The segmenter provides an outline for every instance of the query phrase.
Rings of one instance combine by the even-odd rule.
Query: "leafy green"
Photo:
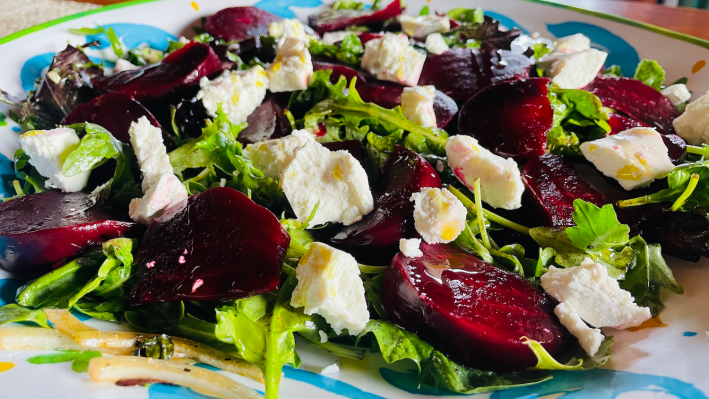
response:
[[[34,191],[36,193],[46,191],[45,184],[46,178],[40,175],[37,171],[29,162],[30,157],[25,153],[23,149],[18,149],[14,155],[14,164],[15,176],[19,179],[26,182],[23,188],[23,192],[27,194],[31,193],[30,186]]]
[[[576,370],[588,370],[598,368],[606,364],[612,355],[613,336],[607,336],[600,345],[597,353],[593,356],[589,356],[581,349],[568,361],[564,364],[561,364],[553,358],[539,342],[527,338],[525,342],[534,353],[538,360],[538,362],[534,369],[547,370],[565,370],[569,371]]]
[[[619,201],[618,205],[621,207],[634,206],[652,203],[667,202],[675,202],[687,189],[693,174],[699,175],[699,179],[696,186],[691,192],[684,204],[680,209],[682,210],[691,209],[696,206],[709,207],[709,161],[701,161],[699,162],[686,164],[674,168],[667,177],[668,188],[662,190],[656,193],[633,199]]]
[[[634,79],[638,80],[658,90],[661,89],[665,79],[665,71],[659,64],[657,61],[648,59],[643,59],[638,65],[635,72]]]
[[[614,64],[604,70],[603,74],[606,76],[621,77],[623,76],[621,70],[621,66],[617,65]]]
[[[32,322],[46,328],[50,328],[46,316],[42,310],[32,310],[16,304],[6,304],[0,308],[0,325],[13,322]]]
[[[95,28],[87,28],[87,27],[79,29],[68,29],[71,33],[84,36],[105,34],[107,37],[114,53],[118,58],[123,58],[123,47],[118,38],[115,32],[111,26],[107,28],[102,26],[98,26]]]
[[[361,2],[357,2],[353,0],[339,0],[332,4],[332,10],[355,10],[359,11],[367,9],[365,3]],[[375,10],[377,9],[377,4],[379,0],[375,0],[371,5],[370,9]]]
[[[682,286],[675,280],[672,272],[664,260],[661,253],[661,249],[659,244],[648,244],[639,236],[635,236],[630,241],[630,246],[634,249],[636,256],[636,262],[628,271],[624,280],[620,282],[620,287],[630,292],[639,306],[649,307],[653,316],[656,316],[664,307],[660,298],[660,288],[663,287],[677,294],[684,294]]]
[[[334,85],[330,83],[330,78],[333,70],[323,70],[321,71],[315,71],[311,78],[311,82],[306,90],[300,91],[296,91],[291,94],[287,108],[292,112],[299,115],[303,114],[314,107],[318,102],[340,95],[344,90],[347,84],[346,79],[341,79]]]
[[[377,313],[382,319],[388,319],[389,317],[388,313],[383,305],[382,298],[382,287],[385,274],[381,273],[372,277],[364,276],[362,278],[365,291],[365,298],[370,309],[371,314]]]
[[[92,358],[102,357],[101,353],[97,351],[60,351],[53,353],[44,355],[40,355],[32,357],[26,360],[31,364],[52,364],[73,361],[72,366],[72,370],[78,373],[87,372],[89,363]]]
[[[341,42],[339,46],[325,44],[321,41],[316,39],[311,39],[309,50],[313,55],[321,55],[334,58],[346,64],[356,66],[360,64],[362,56],[364,52],[364,48],[361,41],[357,35],[353,34],[345,37]]]
[[[74,360],[72,364],[72,371],[79,373],[88,372],[88,367],[91,359],[95,358],[102,357],[101,352],[95,351],[84,351],[78,356]]]
[[[609,117],[603,109],[600,99],[593,94],[584,90],[562,89],[551,88],[549,92],[550,103],[554,112],[552,128],[547,137],[547,147],[549,152],[562,155],[580,155],[579,144],[584,141],[597,139],[603,137],[611,130],[608,121]]]
[[[413,361],[417,366],[419,373],[419,380],[421,384],[438,387],[454,392],[469,394],[487,392],[495,390],[535,384],[550,379],[551,375],[542,371],[527,371],[503,374],[464,367],[452,361],[421,339],[415,334],[401,329],[392,322],[380,320],[370,320],[365,329],[359,337],[359,340],[370,333],[374,338],[386,363],[392,363],[406,359]]]
[[[551,53],[551,49],[548,47],[546,43],[535,43],[533,46],[533,57],[538,60],[542,58],[543,56],[548,54]]]
[[[95,302],[82,297],[74,306],[73,309],[94,318],[102,320],[116,322],[122,320],[124,313],[129,307],[127,299],[123,298],[115,298],[102,302]]]
[[[425,5],[420,11],[419,15],[421,16],[425,16],[429,15],[430,11],[430,10],[428,6],[429,5]]]
[[[215,347],[219,347],[222,343],[215,335],[215,324],[185,314],[185,306],[183,302],[170,302],[145,305],[132,308],[124,314],[125,319],[133,326],[143,331],[160,334],[167,334],[174,336],[186,338]]]
[[[626,245],[629,240],[629,227],[618,222],[613,205],[608,204],[599,209],[595,204],[578,199],[574,200],[574,210],[572,217],[577,226],[566,228],[566,234],[576,247],[588,251],[599,252],[604,250]]]
[[[484,19],[484,14],[481,8],[468,9],[460,7],[459,8],[455,8],[448,11],[447,16],[452,19],[460,22],[472,24],[479,24],[483,23]]]

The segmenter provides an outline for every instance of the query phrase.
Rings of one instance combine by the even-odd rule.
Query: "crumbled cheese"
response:
[[[554,312],[563,326],[574,336],[578,339],[580,345],[589,356],[593,356],[597,353],[600,346],[604,339],[604,337],[600,329],[590,328],[579,316],[571,303],[567,302],[562,302],[555,307]]]
[[[188,195],[186,188],[172,172],[162,175],[158,182],[147,191],[142,198],[132,200],[129,206],[129,217],[140,224],[149,225],[154,219],[158,217],[168,208],[182,201],[187,199]]]
[[[476,178],[480,178],[481,193],[482,201],[496,208],[501,208],[510,210],[520,208],[522,195],[524,191],[524,185],[516,162],[512,158],[506,159],[501,157],[480,146],[474,138],[463,135],[457,135],[449,138],[446,145],[446,153],[449,165],[457,178],[470,189],[474,190],[474,182]]]
[[[446,16],[431,15],[417,16],[399,15],[397,18],[400,23],[402,28],[402,32],[411,37],[419,38],[423,38],[432,33],[444,33],[450,31],[450,19]]]
[[[402,254],[407,257],[413,258],[422,257],[423,253],[420,248],[421,239],[400,239],[399,249]]]
[[[129,131],[130,139],[143,176],[142,187],[143,192],[146,193],[152,186],[156,184],[165,173],[173,173],[173,169],[170,163],[165,146],[163,142],[162,130],[152,125],[147,118],[144,116],[131,124]]]
[[[685,112],[673,121],[674,128],[679,136],[686,140],[689,145],[701,145],[705,143],[709,143],[709,91],[707,93],[686,106]]]
[[[326,332],[322,330],[319,330],[318,332],[319,334],[321,343],[327,343],[329,338]]]
[[[541,284],[546,293],[555,298],[560,302],[569,302],[576,311],[579,317],[594,327],[611,327],[622,329],[638,326],[651,317],[650,309],[646,307],[639,307],[629,292],[620,288],[618,282],[609,276],[606,267],[594,262],[590,258],[586,258],[580,266],[567,268],[557,268],[551,265],[548,272],[541,277]]]
[[[429,188],[424,188],[418,193],[414,193],[411,197],[411,201],[415,201],[414,214],[415,228],[427,244],[447,243],[456,239],[465,228],[465,223],[467,214],[467,210],[463,204],[451,193],[447,189]]]
[[[603,66],[608,55],[608,53],[594,49],[587,50],[568,54],[550,54],[537,65],[549,73],[553,84],[562,89],[580,89],[586,86],[593,81]]]
[[[338,42],[342,41],[346,37],[350,35],[354,35],[359,36],[361,32],[355,31],[350,31],[344,30],[346,31],[342,31],[328,32],[323,34],[322,39],[323,44],[329,45],[333,45]]]
[[[365,44],[364,53],[361,60],[362,68],[373,74],[376,74],[378,79],[397,82],[409,86],[415,86],[418,82],[426,57],[426,55],[419,52],[409,45],[409,41],[406,35],[387,32],[382,38],[372,39]]]
[[[563,37],[558,39],[554,42],[553,53],[562,53],[567,54],[580,52],[585,51],[590,49],[591,42],[589,38],[584,35],[579,33],[569,36]]]
[[[428,86],[422,86],[408,87],[404,88],[401,97],[401,105],[404,116],[411,121],[423,127],[436,127],[436,116],[434,110],[434,100],[436,90],[434,86],[430,85]]]
[[[323,368],[320,372],[321,375],[339,373],[340,369],[337,362],[334,363]]]
[[[307,89],[310,79],[313,74],[313,66],[311,56],[304,43],[298,39],[292,38],[287,38],[277,50],[277,55],[275,60],[268,68],[267,72],[271,81],[270,88],[271,92],[286,92]]]
[[[649,184],[652,180],[666,176],[674,167],[668,155],[668,150],[662,139],[661,135],[652,128],[639,127],[626,130],[614,135],[583,143],[580,147],[582,154],[600,171],[606,176],[616,179],[624,189],[629,190]]]
[[[300,261],[296,270],[296,275],[298,283],[292,294],[291,305],[296,308],[303,307],[306,314],[311,315],[315,313],[323,316],[337,334],[341,334],[343,329],[347,329],[350,335],[358,335],[363,331],[369,319],[363,284],[361,279],[358,264],[352,255],[319,242],[313,242],[305,256]]]
[[[281,138],[262,141],[253,144],[249,144],[244,150],[244,156],[253,162],[255,166],[263,171],[266,177],[277,179],[283,171],[295,157],[295,151],[307,142],[313,140],[314,136],[306,130],[295,130],[288,136]]]
[[[367,214],[373,210],[373,198],[369,187],[367,174],[360,163],[347,151],[331,151],[315,141],[309,141],[296,151],[296,155],[292,162],[285,168],[281,176],[281,186],[293,210],[300,221],[306,221],[318,202],[320,202],[314,217],[310,223],[313,226],[330,222],[338,222],[349,225],[361,220],[362,216]]]
[[[685,84],[673,84],[663,89],[661,92],[664,96],[668,98],[673,105],[677,106],[687,101],[691,98],[691,94]]]
[[[184,36],[180,36],[178,40],[182,45],[186,45],[190,43],[190,40],[188,39]]]
[[[61,172],[65,161],[72,151],[79,147],[80,140],[75,131],[69,128],[58,128],[50,130],[36,130],[27,132],[20,136],[19,140],[23,150],[30,157],[29,163],[34,166],[39,174],[47,178],[45,182],[45,187],[59,189],[65,192],[74,192],[81,191],[86,185],[91,172],[84,172],[71,177],[66,176]]]
[[[231,123],[238,124],[245,122],[250,114],[260,105],[265,97],[270,81],[266,73],[261,66],[256,66],[244,71],[225,71],[222,75],[211,81],[205,76],[200,79],[200,90],[197,94],[196,98],[201,100],[210,116],[216,117],[218,105],[221,104],[223,111]]]
[[[302,42],[308,45],[313,36],[307,33],[304,25],[296,19],[284,19],[276,22],[272,22],[269,26],[269,36],[279,39],[278,46],[281,47],[287,38],[293,38]]]
[[[123,59],[118,59],[120,60],[117,60],[113,69],[113,73],[116,74],[124,71],[131,70],[135,70],[140,68],[140,67],[133,64],[128,61]]]
[[[426,36],[425,46],[426,50],[431,53],[437,55],[441,54],[449,50],[449,47],[443,37],[440,33],[434,33]]]

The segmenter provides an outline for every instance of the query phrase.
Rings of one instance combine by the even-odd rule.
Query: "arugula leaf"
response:
[[[541,344],[536,341],[528,339],[525,342],[534,353],[538,360],[538,362],[534,369],[547,370],[564,370],[568,371],[587,370],[598,368],[606,364],[610,359],[612,355],[613,336],[608,336],[602,342],[597,352],[594,356],[589,356],[581,349],[568,361],[564,364],[561,364],[552,357]]]
[[[463,23],[476,24],[482,24],[484,21],[484,14],[481,8],[468,9],[460,7],[452,9],[446,14],[449,18]]]
[[[50,328],[46,316],[42,310],[32,310],[16,304],[6,304],[0,308],[0,325],[13,322],[33,322],[45,328]]]
[[[213,347],[218,348],[222,346],[222,342],[215,336],[215,324],[197,318],[185,313],[185,306],[183,302],[171,302],[167,303],[158,303],[131,308],[131,310],[125,312],[124,317],[129,324],[143,331],[159,334],[168,334],[172,336],[182,337],[206,344]]]
[[[677,209],[686,210],[698,206],[705,207],[709,207],[709,161],[701,161],[699,162],[682,165],[674,168],[667,177],[668,188],[662,190],[656,193],[632,199],[619,201],[617,206],[622,207],[634,206],[652,203],[667,202],[676,202],[687,190],[694,174],[698,175],[698,180],[695,187],[689,193],[681,207]]]
[[[94,36],[99,35],[105,35],[109,41],[113,51],[115,55],[119,58],[123,58],[123,47],[118,38],[115,32],[112,27],[97,26],[96,28],[88,28],[88,27],[77,29],[69,29],[69,32],[77,35],[81,35],[85,36],[92,35]]]
[[[124,298],[116,298],[101,302],[95,302],[82,298],[72,308],[90,317],[102,320],[116,322],[122,320],[124,312],[129,308],[128,301]]]
[[[383,305],[382,298],[381,298],[383,282],[385,274],[381,273],[372,277],[362,276],[365,292],[365,297],[371,314],[377,313],[382,319],[388,319],[389,317],[388,313]]]
[[[552,128],[547,137],[547,147],[549,152],[561,155],[580,155],[579,144],[584,141],[603,137],[612,130],[607,122],[609,118],[602,105],[600,99],[593,94],[584,90],[562,89],[551,88],[549,92],[550,103],[554,112]]]
[[[657,61],[648,59],[643,59],[638,65],[635,72],[634,79],[638,80],[660,91],[665,79],[665,71],[659,64]]]
[[[291,94],[287,108],[288,110],[297,115],[301,115],[313,108],[315,104],[326,99],[344,95],[342,94],[348,83],[344,77],[339,79],[337,83],[333,85],[330,81],[332,70],[321,70],[313,73],[311,82],[306,90],[300,91],[295,91]]]
[[[353,34],[345,37],[341,42],[339,46],[325,44],[321,41],[316,39],[311,39],[309,50],[313,55],[321,55],[336,59],[346,64],[356,66],[360,64],[362,56],[364,52],[364,48],[361,41],[357,35]]]
[[[30,157],[20,148],[15,152],[13,164],[15,175],[20,181],[24,181],[26,183],[21,188],[22,194],[38,193],[46,191],[45,184],[46,178],[40,175],[34,167],[29,162]],[[6,201],[16,197],[2,199]]]
[[[577,248],[597,252],[612,248],[626,245],[629,240],[629,226],[619,223],[615,212],[612,205],[608,204],[600,208],[593,204],[579,199],[574,200],[574,210],[572,217],[577,226],[567,228],[566,233],[569,238]]]

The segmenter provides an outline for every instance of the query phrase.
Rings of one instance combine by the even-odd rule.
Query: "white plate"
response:
[[[660,316],[667,327],[646,329],[635,332],[606,330],[606,334],[615,335],[614,357],[605,369],[586,372],[557,373],[552,381],[525,388],[515,389],[488,394],[493,399],[529,398],[668,398],[695,399],[706,398],[709,393],[709,262],[705,258],[697,265],[670,259],[676,278],[685,288],[685,295],[669,295],[663,300],[667,306]],[[454,7],[480,7],[509,27],[516,26],[527,32],[539,32],[553,38],[580,32],[590,37],[595,46],[610,52],[608,63],[621,65],[624,74],[630,74],[641,58],[656,58],[667,71],[667,82],[686,76],[695,97],[709,90],[709,68],[703,67],[709,59],[709,42],[634,21],[545,2],[512,0],[444,1],[407,0],[410,12],[416,12],[426,3],[433,11],[445,11]],[[248,0],[216,0],[192,2],[188,0],[142,0],[107,7],[60,19],[0,39],[0,88],[19,96],[49,64],[52,54],[64,48],[66,43],[83,44],[86,39],[67,32],[69,28],[111,24],[127,45],[136,45],[148,39],[153,47],[165,46],[167,38],[190,33],[189,25],[227,6],[254,4]],[[87,375],[72,372],[69,364],[31,365],[24,360],[37,353],[0,352],[0,370],[12,366],[9,370],[0,372],[0,398],[111,399],[143,398],[158,399],[207,398],[185,389],[157,384],[147,389],[140,387],[123,388],[109,384],[90,382]],[[281,388],[281,398],[317,398],[342,397],[363,399],[406,398],[415,396],[388,383],[383,376],[400,386],[405,386],[406,376],[414,367],[413,363],[396,365],[393,372],[380,372],[386,366],[378,355],[370,355],[362,362],[341,359],[339,374],[320,376],[317,371],[336,360],[332,356],[299,346],[304,365],[300,370],[286,369]],[[0,175],[3,186],[0,193],[7,195],[13,172],[9,161],[18,147],[18,127],[7,118],[5,126],[0,126]],[[283,16],[304,18],[323,5],[320,0],[262,0],[254,5]],[[0,269],[0,301],[12,301],[19,282]],[[115,329],[119,327],[108,323],[88,321],[104,329]],[[239,380],[261,391],[263,387],[240,378]],[[0,111],[7,115],[8,108],[2,104]]]

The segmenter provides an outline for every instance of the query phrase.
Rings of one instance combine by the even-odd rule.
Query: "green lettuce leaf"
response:
[[[449,18],[460,22],[474,24],[482,24],[484,20],[484,14],[481,8],[468,9],[460,7],[458,8],[453,8],[446,14]]]
[[[563,370],[567,371],[588,370],[598,368],[606,364],[610,359],[612,355],[613,336],[607,336],[599,347],[597,353],[593,356],[588,356],[582,348],[568,361],[564,364],[559,363],[549,354],[543,346],[536,341],[527,339],[525,342],[534,353],[538,360],[538,362],[534,369],[545,370]]]
[[[659,64],[657,61],[648,59],[643,59],[638,65],[635,72],[634,79],[638,80],[660,91],[665,79],[665,71]]]
[[[361,58],[364,52],[364,48],[361,41],[357,35],[353,34],[345,37],[341,42],[339,46],[325,44],[321,41],[316,39],[311,39],[309,49],[312,55],[321,55],[336,59],[347,65],[357,66],[361,63]]]
[[[550,103],[554,112],[552,128],[547,137],[547,147],[549,152],[561,155],[580,155],[579,145],[584,141],[596,139],[603,137],[611,130],[607,122],[609,118],[602,105],[600,99],[591,93],[583,90],[563,89],[552,88],[549,92]]]
[[[608,204],[600,208],[593,204],[579,199],[574,200],[574,210],[572,217],[577,226],[567,228],[566,233],[569,238],[577,248],[587,251],[598,252],[609,249],[626,245],[629,240],[629,227],[618,222],[616,214],[612,205]]]
[[[46,316],[42,310],[32,310],[16,304],[6,304],[0,308],[0,325],[13,322],[32,322],[46,328],[50,328]]]

